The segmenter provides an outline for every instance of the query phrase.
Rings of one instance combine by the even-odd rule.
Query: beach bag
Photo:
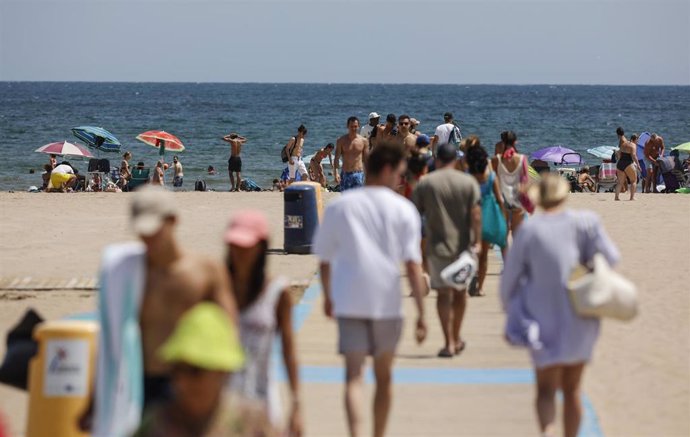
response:
[[[496,175],[492,172],[487,182],[486,192],[482,194],[482,240],[497,245],[502,248],[506,247],[507,231],[507,225],[503,214],[493,192],[493,186]]]
[[[462,136],[459,128],[457,125],[453,125],[453,127],[449,135],[448,143],[451,144],[455,145],[459,145],[462,139]]]
[[[571,279],[568,283],[568,289],[575,312],[581,317],[600,318],[611,318],[623,321],[631,320],[637,315],[638,309],[637,288],[633,283],[611,268],[606,258],[600,253],[595,253],[586,267],[588,271],[581,276],[576,273],[582,270],[582,266],[576,270],[575,277],[571,274]],[[592,227],[588,225],[586,229],[590,240],[594,239]]]
[[[292,147],[288,147],[288,143],[282,148],[281,153],[281,159],[283,163],[288,163],[288,162],[296,144],[297,144],[297,139],[296,136],[293,142]]]
[[[240,188],[244,191],[248,191],[253,192],[262,191],[261,187],[255,182],[252,180],[248,178],[242,180],[240,184]]]
[[[0,365],[0,382],[22,390],[28,390],[28,384],[29,364],[31,360],[36,354],[38,350],[38,345],[33,336],[33,330],[45,320],[37,313],[33,309],[29,309],[18,323],[8,332],[6,342],[6,350],[4,359]]]
[[[205,180],[199,179],[195,182],[195,191],[207,191],[206,184]]]
[[[521,189],[518,195],[518,199],[523,208],[530,214],[534,214],[535,206],[534,204],[527,194],[526,190],[525,188],[529,181],[529,172],[527,166],[527,161],[524,155],[521,157],[522,163],[522,171],[520,177],[520,181]]]
[[[460,290],[466,289],[470,284],[477,273],[478,263],[477,259],[471,252],[466,250],[461,253],[457,260],[452,263],[442,270],[440,275],[442,279],[449,287]]]
[[[659,166],[661,173],[664,174],[671,172],[676,166],[675,167],[675,162],[673,157],[659,157],[656,162]]]

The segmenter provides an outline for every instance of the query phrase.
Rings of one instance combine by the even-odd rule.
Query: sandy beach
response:
[[[614,202],[612,194],[571,194],[569,205],[574,208],[592,209],[602,217],[606,228],[622,253],[621,271],[640,286],[640,316],[630,324],[605,322],[593,362],[586,373],[584,388],[595,408],[605,436],[690,436],[690,282],[687,277],[690,261],[690,195],[639,195],[635,202]],[[35,308],[48,320],[95,309],[94,291],[87,290],[96,277],[101,251],[105,245],[134,238],[128,227],[128,194],[93,193],[59,194],[0,193],[0,354],[4,355],[4,335],[27,308]],[[186,249],[209,256],[222,257],[223,247],[220,237],[231,212],[244,208],[259,208],[268,215],[272,230],[270,269],[273,274],[287,275],[294,283],[306,285],[312,280],[317,266],[313,256],[281,255],[283,236],[283,206],[281,193],[188,193],[175,193],[180,210],[179,238]],[[27,395],[0,385],[0,411],[9,420],[13,436],[22,436],[25,425]],[[513,364],[513,352],[506,346],[487,352],[479,365],[488,367],[525,366],[524,358]],[[493,418],[486,414],[482,405],[469,405],[486,416],[488,431],[492,421],[500,422],[499,410]],[[17,290],[27,284],[43,284],[42,288],[49,289],[52,284],[59,284],[59,290]],[[317,403],[306,405],[308,421],[320,409]],[[451,429],[433,435],[458,435],[457,421]],[[428,311],[434,309],[434,296],[429,296],[426,303]],[[67,289],[70,284],[85,284],[86,290]],[[429,311],[430,324],[436,324],[436,315]],[[400,395],[414,396],[414,392],[402,390]],[[462,366],[462,357],[452,362]],[[507,435],[498,429],[492,435]],[[425,345],[431,351],[437,345]]]

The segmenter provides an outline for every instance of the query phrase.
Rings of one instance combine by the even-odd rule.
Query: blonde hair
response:
[[[570,189],[569,183],[560,175],[552,174],[543,175],[538,187],[539,197],[538,203],[542,208],[547,209],[557,207],[567,199]]]

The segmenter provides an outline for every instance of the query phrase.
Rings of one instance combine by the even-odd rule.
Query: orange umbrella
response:
[[[170,150],[178,152],[184,151],[185,147],[182,143],[179,138],[171,134],[161,130],[152,130],[140,134],[135,138],[153,147],[160,148],[159,155],[163,155],[166,150]]]

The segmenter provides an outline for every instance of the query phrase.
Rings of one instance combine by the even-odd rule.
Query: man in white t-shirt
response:
[[[369,140],[372,130],[378,126],[380,119],[380,115],[375,112],[371,112],[368,117],[368,124],[362,127],[360,131],[360,135]]]
[[[447,111],[444,115],[444,123],[438,126],[437,127],[431,140],[430,147],[435,157],[436,153],[436,149],[438,145],[445,144],[451,142],[451,133],[455,132],[453,144],[458,146],[461,139],[460,129],[454,122],[453,114]]]
[[[328,206],[322,223],[316,234],[313,249],[320,261],[320,270],[324,293],[324,310],[327,316],[337,318],[339,333],[339,352],[344,356],[346,371],[345,398],[350,436],[360,435],[361,415],[359,402],[363,388],[363,366],[367,355],[373,355],[376,390],[374,404],[374,437],[384,436],[392,396],[391,377],[393,360],[402,329],[402,296],[400,280],[400,264],[404,263],[418,312],[416,324],[416,339],[420,344],[426,337],[426,326],[422,297],[424,286],[421,267],[420,234],[421,219],[413,204],[393,191],[406,170],[405,151],[401,146],[383,142],[373,150],[366,163],[366,186],[357,190],[348,191]]]

